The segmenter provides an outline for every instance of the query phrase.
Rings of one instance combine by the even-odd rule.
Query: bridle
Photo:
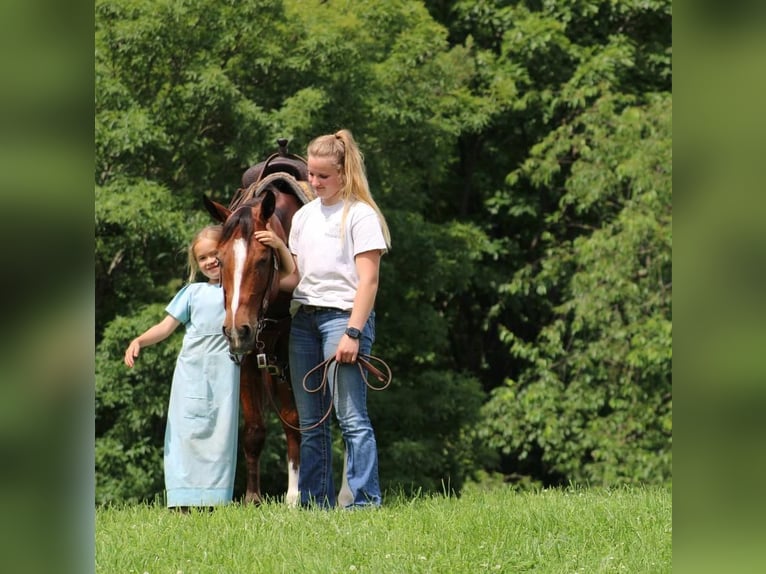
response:
[[[267,283],[268,287],[261,301],[261,306],[258,315],[255,332],[255,349],[258,353],[259,360],[258,367],[265,367],[266,365],[261,365],[260,357],[265,357],[263,351],[265,347],[265,343],[261,340],[261,334],[267,322],[275,322],[265,316],[268,310],[269,303],[277,294],[279,287],[278,275],[279,267],[279,261],[275,248],[271,248],[272,264],[269,268],[269,275]]]

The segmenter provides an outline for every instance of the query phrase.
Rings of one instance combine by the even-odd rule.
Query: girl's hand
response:
[[[254,232],[255,238],[260,242],[269,247],[274,248],[279,250],[287,247],[284,243],[271,229],[270,224],[267,224],[267,229]]]
[[[135,358],[137,358],[141,347],[137,339],[133,339],[125,352],[124,361],[127,366],[132,368],[134,366]]]
[[[141,348],[149,346],[166,339],[170,336],[181,323],[171,315],[167,314],[162,321],[156,324],[137,337],[132,340],[125,352],[124,361],[128,367],[133,367],[135,360],[138,356]]]
[[[297,278],[288,279],[296,269],[293,257],[284,241],[272,230],[270,224],[267,223],[267,229],[254,232],[255,239],[267,246],[276,250],[279,261],[280,290],[291,292],[297,284]]]

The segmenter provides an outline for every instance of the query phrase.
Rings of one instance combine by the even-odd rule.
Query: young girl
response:
[[[350,131],[341,129],[338,133],[317,137],[308,145],[308,175],[318,198],[305,205],[295,214],[288,243],[297,263],[297,283],[293,295],[293,316],[290,340],[290,368],[301,427],[309,427],[319,421],[329,406],[323,393],[308,393],[303,386],[303,379],[308,371],[329,357],[334,357],[339,365],[331,384],[335,411],[344,440],[347,454],[346,478],[351,495],[339,502],[345,507],[377,506],[381,503],[375,435],[367,411],[367,387],[355,362],[360,353],[369,354],[375,337],[375,316],[373,308],[377,291],[380,258],[390,245],[389,231],[384,218],[370,193],[361,153]],[[320,426],[302,433],[299,484],[302,505],[334,506],[336,502],[332,473],[330,419]],[[309,389],[318,387],[320,375],[317,371],[315,378],[306,382]]]
[[[209,507],[228,503],[232,499],[236,465],[239,397],[239,367],[229,357],[227,341],[221,332],[225,314],[216,249],[221,236],[221,225],[212,225],[198,232],[188,249],[189,281],[175,296],[166,309],[168,316],[130,342],[123,361],[132,368],[141,348],[166,340],[182,323],[186,329],[181,350],[176,363],[171,389],[164,445],[164,472],[168,506],[186,511],[193,506]],[[207,282],[194,282],[198,270],[207,278]]]

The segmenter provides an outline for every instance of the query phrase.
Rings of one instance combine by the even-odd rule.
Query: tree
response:
[[[450,41],[470,46],[477,66],[472,90],[476,97],[496,101],[504,93],[504,105],[494,107],[479,135],[462,132],[463,165],[481,165],[481,170],[460,169],[474,181],[462,184],[487,216],[484,227],[493,245],[495,257],[507,267],[504,275],[492,264],[483,285],[475,284],[471,310],[489,309],[485,316],[484,368],[477,371],[492,394],[477,435],[506,456],[500,468],[505,475],[528,475],[542,483],[584,479],[602,483],[631,480],[662,481],[669,477],[670,443],[670,172],[671,6],[669,1],[617,3],[593,0],[582,2],[514,2],[468,1],[427,3],[449,29]],[[633,347],[614,343],[627,332],[652,351],[641,359]],[[617,319],[603,309],[624,309]],[[617,380],[633,380],[618,393]],[[465,330],[452,338],[466,341]],[[603,440],[611,432],[615,441]]]
[[[436,121],[464,90],[463,76],[442,78],[443,90],[435,99],[430,86],[452,64],[462,63],[460,54],[450,55],[443,31],[416,2],[358,2],[353,11],[339,10],[334,2],[317,3],[308,10],[305,2],[215,2],[161,3],[124,0],[97,3],[97,156],[96,160],[97,350],[97,494],[100,501],[153,499],[161,488],[160,450],[165,406],[177,341],[146,349],[138,366],[128,374],[119,361],[129,339],[162,316],[162,308],[184,278],[178,250],[206,218],[199,210],[201,193],[230,198],[245,168],[272,153],[277,137],[289,137],[292,151],[305,147],[311,137],[344,126],[355,132],[367,158],[371,185],[390,222],[395,248],[384,259],[378,309],[378,341],[375,351],[395,367],[395,385],[369,407],[386,440],[381,442],[381,473],[385,486],[392,486],[404,444],[413,445],[432,459],[427,468],[410,467],[408,489],[439,487],[445,471],[451,484],[459,487],[479,455],[460,445],[477,418],[482,396],[471,373],[456,373],[446,344],[449,328],[444,318],[445,305],[464,288],[485,245],[482,233],[468,221],[427,223],[431,203],[420,195],[424,173],[414,161],[440,166],[458,127]],[[404,427],[398,414],[417,385],[417,397],[437,397],[445,385],[451,389],[435,412],[426,401],[417,405],[420,414]],[[264,486],[277,485],[271,494],[283,492],[283,463],[275,467],[264,463]],[[266,461],[283,459],[275,454],[283,445],[268,441]],[[408,81],[411,94],[390,90],[390,82]],[[415,138],[421,142],[413,151],[399,144]],[[421,61],[401,76],[400,63]],[[433,246],[424,259],[421,255],[423,245]]]
[[[547,311],[539,333],[530,342],[516,336],[512,329],[502,328],[502,337],[514,355],[527,364],[521,375],[495,390],[484,409],[487,426],[480,431],[490,444],[523,461],[533,453],[541,459],[547,475],[596,484],[667,481],[671,474],[672,412],[671,387],[671,104],[668,95],[659,95],[644,106],[626,106],[623,98],[604,96],[572,123],[552,133],[517,174],[533,186],[547,185],[564,157],[572,159],[558,209],[547,216],[540,247],[544,257],[523,267],[502,289],[506,295],[498,304],[498,310],[510,301]]]

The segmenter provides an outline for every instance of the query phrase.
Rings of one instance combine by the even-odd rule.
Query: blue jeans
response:
[[[347,479],[353,498],[350,506],[380,505],[381,501],[378,473],[378,463],[376,439],[367,410],[367,387],[361,375],[358,365],[339,365],[333,362],[329,370],[328,389],[323,392],[309,393],[303,388],[303,379],[308,371],[334,354],[348,324],[350,312],[326,308],[305,308],[301,306],[293,318],[290,337],[290,364],[291,380],[299,416],[301,429],[316,424],[326,412],[332,399],[347,453]],[[299,487],[302,505],[318,504],[327,507],[336,506],[336,495],[332,471],[331,416],[319,426],[302,433],[300,454]],[[360,341],[360,353],[369,354],[375,337],[375,320],[373,311],[365,326]],[[321,381],[323,371],[317,370],[305,383],[309,389],[316,389]]]

